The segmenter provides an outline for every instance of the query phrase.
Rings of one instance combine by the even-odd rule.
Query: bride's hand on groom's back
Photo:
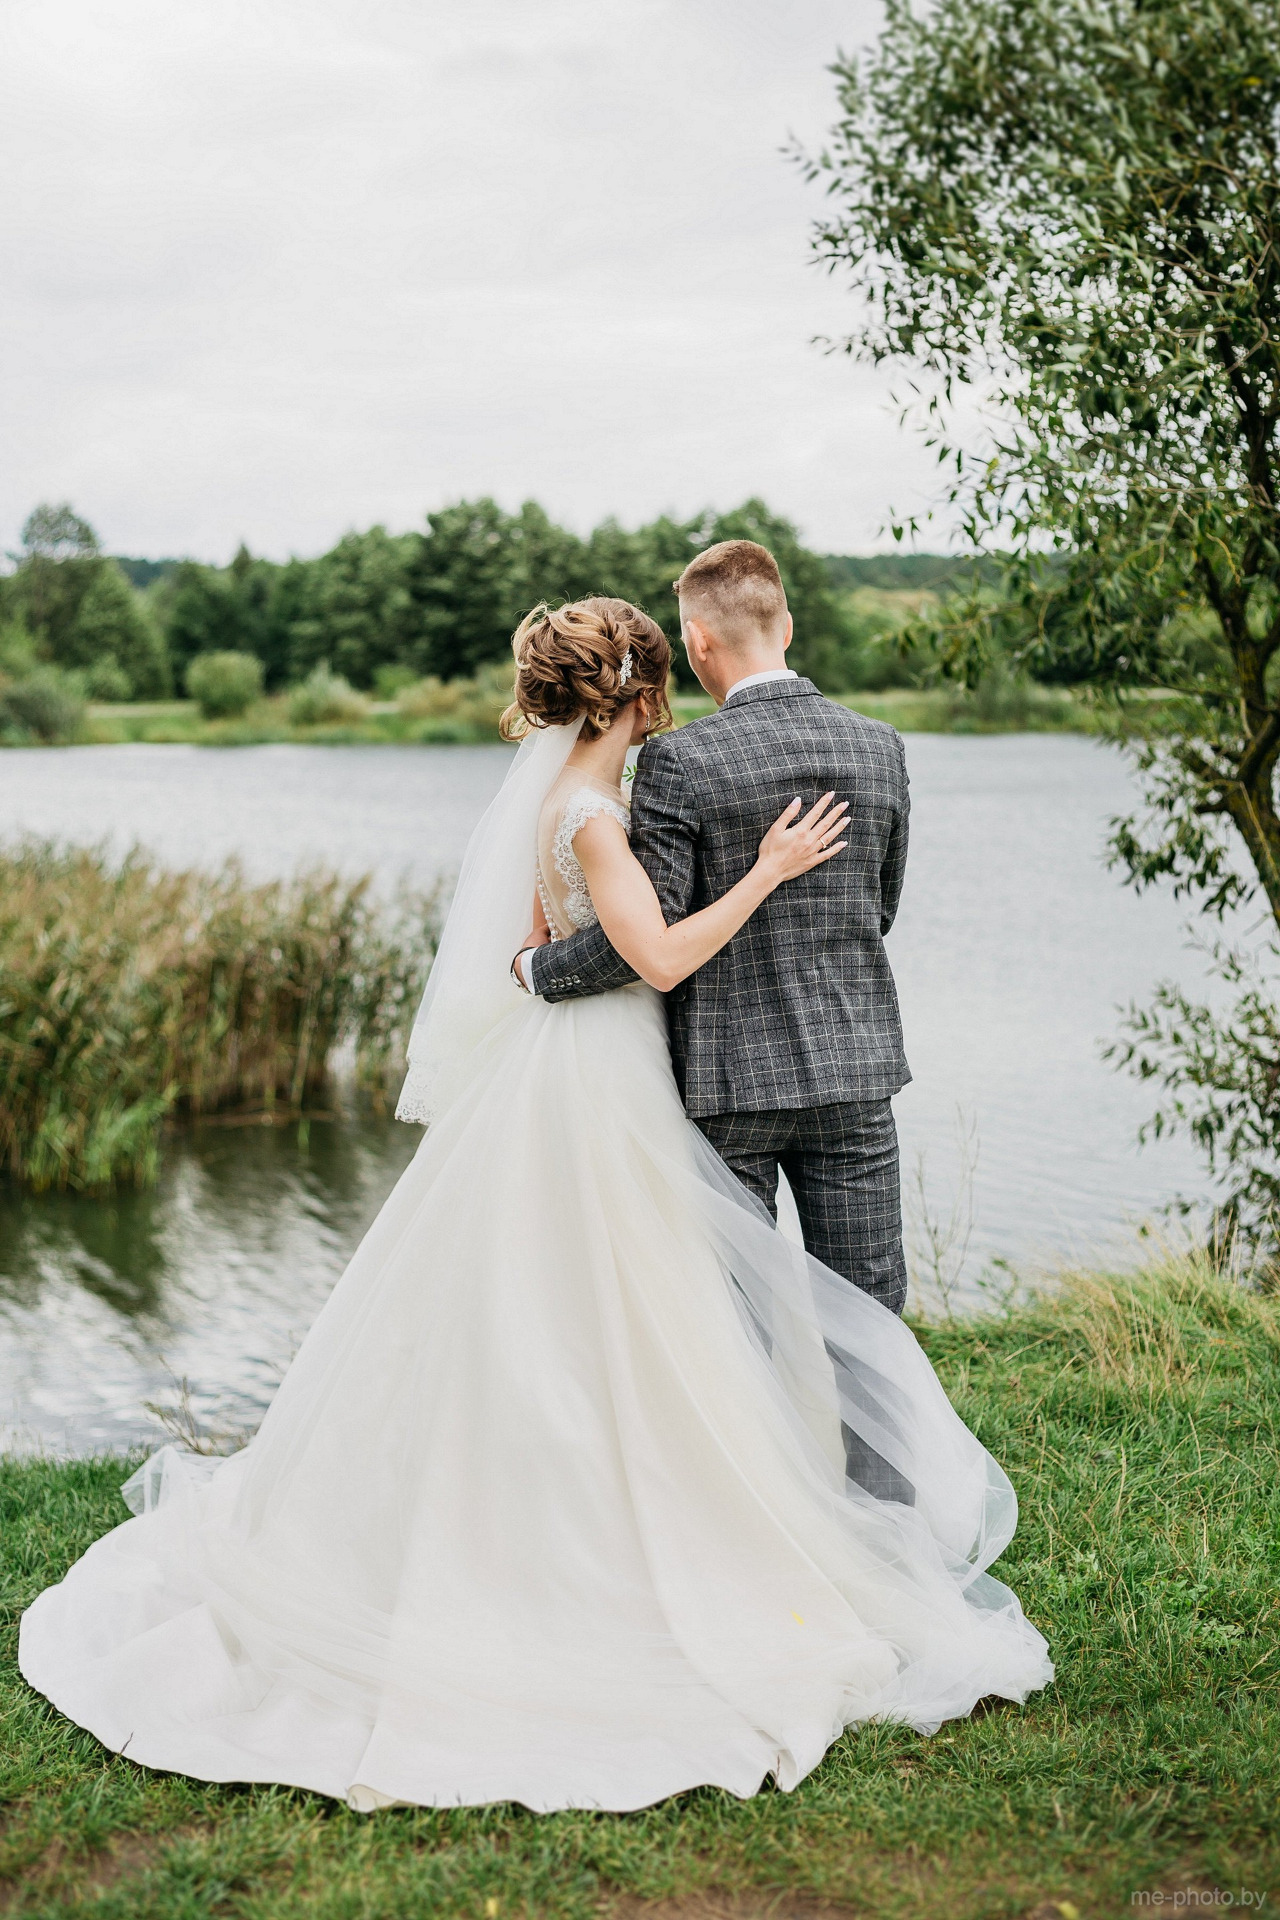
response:
[[[619,822],[604,812],[585,820],[571,842],[603,931],[617,953],[651,986],[667,993],[722,949],[773,889],[841,852],[847,843],[834,837],[841,831],[847,808],[830,793],[800,818],[798,800],[793,802],[764,837],[757,862],[744,877],[717,900],[668,926],[651,879],[635,857]]]
[[[835,838],[844,828],[848,802],[835,802],[834,792],[827,792],[803,817],[798,817],[801,801],[798,797],[792,801],[765,835],[760,844],[758,863],[772,887],[797,877],[832,858],[847,846],[848,841]]]

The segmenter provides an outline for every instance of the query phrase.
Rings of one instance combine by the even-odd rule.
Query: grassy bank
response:
[[[973,695],[960,688],[891,689],[880,692],[855,692],[832,696],[849,709],[888,723],[902,733],[986,733],[1092,731],[1091,713],[1070,692],[1014,685],[989,687]],[[714,703],[704,696],[678,696],[671,704],[679,725],[714,710]]]
[[[31,1186],[99,1187],[121,1178],[154,1179],[162,1123],[172,1112],[207,1113],[228,1108],[299,1111],[318,1093],[337,1045],[350,1042],[368,1079],[392,1064],[421,990],[433,945],[432,903],[408,898],[389,911],[371,902],[368,882],[319,873],[252,886],[233,862],[216,873],[168,872],[137,854],[115,863],[99,852],[32,843],[0,855],[0,1170]]]
[[[1280,1892],[1280,1663],[1276,1591],[1280,1560],[1280,1303],[1236,1291],[1191,1260],[1131,1277],[1079,1276],[1055,1297],[997,1319],[921,1330],[959,1410],[1008,1467],[1022,1502],[1021,1530],[1001,1567],[1050,1639],[1059,1680],[1024,1710],[999,1704],[927,1741],[888,1726],[851,1733],[793,1795],[767,1792],[745,1804],[706,1790],[634,1816],[569,1813],[538,1819],[514,1809],[393,1812],[366,1819],[295,1791],[215,1788],[147,1774],[105,1753],[23,1686],[13,1663],[20,1609],[123,1512],[120,1462],[6,1462],[0,1470],[0,1601],[3,1607],[0,1910],[44,1920],[296,1920],[488,1919],[747,1920],[883,1916],[885,1920],[1084,1920],[1131,1911],[1131,1895],[1188,1888]]]
[[[447,709],[443,699],[401,703],[372,701],[355,717],[302,726],[291,719],[288,695],[263,699],[235,719],[205,720],[193,701],[90,707],[80,738],[89,743],[116,744],[132,741],[213,745],[246,745],[285,742],[329,744],[436,744],[496,742],[497,721],[505,701],[484,688],[472,699],[468,683],[456,683],[441,692],[458,696]],[[1049,689],[1012,687],[970,694],[956,688],[900,689],[837,696],[845,705],[895,726],[901,732],[954,732],[1087,731],[1091,723],[1087,709],[1069,693]],[[672,708],[679,724],[714,710],[705,695],[675,697]]]
[[[510,694],[495,696],[490,688],[464,682],[440,689],[440,698],[427,697],[420,702],[352,702],[352,711],[303,725],[294,717],[288,693],[262,698],[237,717],[206,719],[192,700],[89,707],[79,737],[88,744],[154,743],[237,746],[275,743],[352,744],[479,744],[499,741],[498,722]]]

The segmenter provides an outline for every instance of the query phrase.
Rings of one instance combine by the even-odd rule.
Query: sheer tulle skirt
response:
[[[747,1796],[769,1775],[792,1787],[849,1723],[886,1716],[928,1731],[992,1694],[1019,1701],[1052,1676],[1043,1640],[987,1568],[1013,1534],[1017,1507],[1006,1477],[954,1413],[909,1330],[776,1232],[683,1114],[670,1071],[660,1002],[640,986],[562,1006],[525,1002],[491,1035],[470,1085],[430,1131],[305,1341],[254,1441],[217,1463],[162,1450],[125,1489],[138,1516],[102,1539],[23,1618],[20,1659],[25,1677],[107,1745],[151,1766],[211,1779],[290,1782],[371,1807],[391,1801],[635,1808],[703,1782]],[[845,1477],[851,1434],[892,1467],[905,1500],[876,1499]]]

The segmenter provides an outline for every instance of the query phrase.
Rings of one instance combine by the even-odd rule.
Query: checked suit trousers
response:
[[[731,1169],[775,1218],[779,1165],[794,1193],[807,1248],[812,1255],[899,1315],[906,1301],[907,1281],[902,1236],[898,1141],[891,1103],[888,1099],[842,1103],[809,1109],[720,1114],[699,1118],[696,1123]]]

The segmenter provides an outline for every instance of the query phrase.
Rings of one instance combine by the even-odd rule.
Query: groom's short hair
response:
[[[706,622],[720,640],[732,646],[771,632],[787,618],[787,601],[779,569],[773,555],[763,546],[743,538],[718,542],[697,555],[673,584],[683,612]]]

